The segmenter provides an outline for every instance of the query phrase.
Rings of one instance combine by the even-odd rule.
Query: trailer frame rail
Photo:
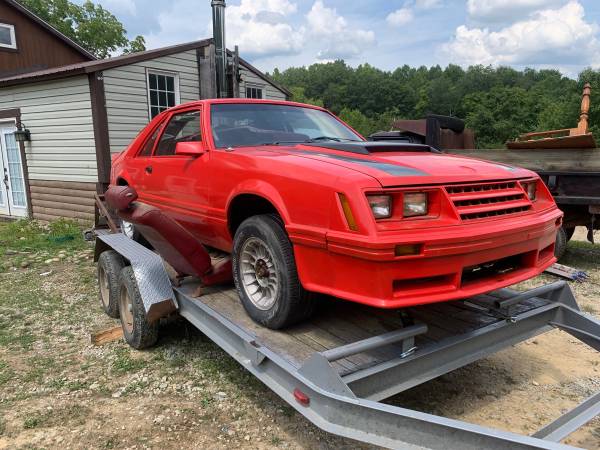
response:
[[[600,413],[600,393],[595,394],[533,435],[526,436],[383,403],[385,399],[529,338],[555,328],[562,330],[600,352],[600,321],[580,310],[567,282],[560,281],[522,292],[506,289],[461,302],[462,309],[492,313],[498,320],[475,330],[458,334],[430,344],[417,346],[414,340],[428,331],[427,323],[415,323],[400,329],[358,340],[353,343],[313,353],[299,366],[264,343],[253,333],[204,302],[202,296],[198,297],[198,283],[193,280],[185,280],[179,286],[171,285],[174,303],[180,314],[307,419],[325,431],[364,442],[391,448],[468,449],[561,449],[574,448],[558,442]],[[148,284],[149,280],[165,279],[166,272],[160,256],[131,241],[125,243],[121,234],[101,234],[97,235],[97,256],[103,249],[112,248],[131,262],[138,284]],[[346,357],[395,345],[399,348],[397,357],[347,374],[340,374],[333,363]],[[532,299],[539,305],[522,312],[517,306]]]

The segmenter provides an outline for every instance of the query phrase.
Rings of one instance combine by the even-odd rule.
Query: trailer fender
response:
[[[96,259],[103,250],[112,249],[124,257],[130,264],[133,270],[143,302],[147,320],[152,323],[176,311],[178,307],[169,277],[164,265],[162,258],[150,250],[127,238],[124,234],[118,234],[97,235],[95,255]]]

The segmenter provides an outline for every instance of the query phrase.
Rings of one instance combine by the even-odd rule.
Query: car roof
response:
[[[327,111],[323,108],[318,106],[283,100],[256,99],[236,98],[222,98],[218,99],[208,99],[190,102],[175,106],[166,111],[174,111],[195,106],[206,106],[214,104],[272,104],[292,106],[303,107]]]

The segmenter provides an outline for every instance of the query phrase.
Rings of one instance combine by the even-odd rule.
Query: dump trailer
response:
[[[96,259],[111,259],[108,273],[99,274],[100,292],[116,292],[122,305],[121,321],[126,334],[135,337],[134,346],[155,343],[157,326],[152,311],[172,311],[187,320],[313,424],[330,433],[387,448],[474,449],[573,449],[559,442],[600,413],[600,392],[529,437],[387,404],[383,400],[537,335],[557,328],[563,330],[596,350],[600,350],[600,321],[580,310],[568,284],[560,281],[523,292],[505,289],[463,300],[410,308],[400,311],[381,310],[353,303],[324,298],[322,311],[313,319],[282,331],[274,331],[255,324],[246,314],[233,285],[205,287],[194,277],[179,278],[169,274],[168,266],[158,254],[114,229],[97,228],[93,234]],[[109,276],[119,270],[121,277]]]

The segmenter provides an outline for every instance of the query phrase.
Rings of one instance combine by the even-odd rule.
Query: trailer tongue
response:
[[[411,308],[403,314],[374,309],[348,302],[327,302],[325,309],[314,320],[283,331],[275,331],[256,325],[245,313],[232,286],[201,287],[199,279],[190,277],[174,285],[170,280],[161,257],[122,234],[96,229],[96,258],[105,250],[115,250],[131,265],[145,312],[174,309],[315,425],[334,434],[390,448],[470,449],[553,449],[572,448],[559,442],[600,413],[600,392],[531,436],[525,436],[382,403],[385,399],[534,336],[558,327],[600,352],[600,321],[580,311],[568,284],[561,281],[523,292],[506,289],[461,301]]]

